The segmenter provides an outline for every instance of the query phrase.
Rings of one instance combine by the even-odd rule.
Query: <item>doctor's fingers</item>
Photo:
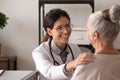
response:
[[[83,64],[87,64],[94,61],[94,59],[90,58],[81,57],[77,60],[77,62],[78,60],[77,65]]]
[[[92,54],[94,53],[88,52],[84,53],[83,53],[79,55],[80,57],[87,58],[93,58],[94,60],[95,56]]]
[[[78,60],[81,62],[93,62],[95,60],[93,58],[83,57]]]
[[[91,53],[83,53],[79,55],[77,59],[78,62],[76,63],[81,64],[86,64],[90,62],[93,62],[95,58],[93,54]]]

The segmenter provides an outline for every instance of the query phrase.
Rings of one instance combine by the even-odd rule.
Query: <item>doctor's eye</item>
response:
[[[63,26],[61,25],[60,25],[56,28],[52,28],[55,29],[59,32],[63,31],[65,29],[70,30],[72,26],[72,24],[67,24]]]

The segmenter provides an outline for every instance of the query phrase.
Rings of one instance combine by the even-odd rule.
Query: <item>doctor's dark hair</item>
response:
[[[70,20],[70,18],[67,12],[61,9],[57,8],[58,9],[53,9],[48,12],[44,18],[43,23],[44,30],[47,32],[47,28],[53,29],[54,24],[60,17],[64,17],[68,18],[69,22]]]

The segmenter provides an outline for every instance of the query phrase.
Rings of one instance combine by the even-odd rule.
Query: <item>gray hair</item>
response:
[[[107,42],[111,42],[115,40],[118,35],[120,31],[120,26],[119,22],[120,18],[120,5],[114,5],[109,9],[103,10],[95,12],[96,13],[91,14],[88,20],[90,21],[90,26],[89,24],[90,27],[91,35],[96,31],[100,34],[100,38],[105,41]]]

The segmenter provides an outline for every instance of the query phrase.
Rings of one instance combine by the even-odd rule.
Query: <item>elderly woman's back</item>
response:
[[[108,9],[96,12],[91,15],[90,16],[87,23],[87,36],[91,43],[95,49],[95,54],[94,54],[96,59],[95,59],[93,63],[90,63],[86,65],[81,65],[77,67],[75,71],[71,80],[120,80],[120,53],[114,48],[113,43],[116,38],[118,35],[120,31],[120,26],[119,22],[120,18],[120,7],[119,5],[115,5]]]
[[[120,80],[120,68],[119,70],[120,66],[120,54],[114,55],[113,54],[109,55],[100,54],[96,54],[95,56],[96,58],[93,63],[88,64],[86,65],[82,65],[77,67],[74,74],[72,78],[72,80]]]

